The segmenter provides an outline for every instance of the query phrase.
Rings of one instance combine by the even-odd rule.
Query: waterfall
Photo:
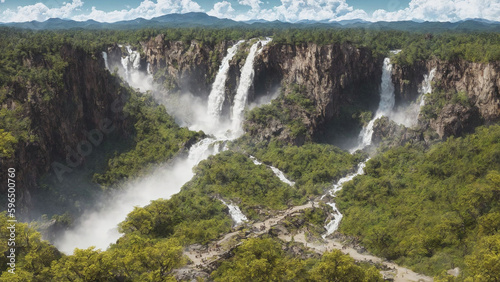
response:
[[[242,69],[239,83],[234,101],[232,119],[232,128],[236,135],[242,133],[241,124],[243,119],[243,115],[244,111],[247,101],[248,92],[253,83],[254,73],[254,61],[257,55],[262,51],[263,47],[272,40],[268,38],[265,40],[260,40],[255,43],[251,46],[250,50]]]
[[[220,115],[222,111],[222,107],[225,99],[225,84],[230,66],[230,62],[236,53],[239,47],[245,40],[241,40],[227,50],[227,55],[224,57],[220,66],[214,82],[212,86],[212,89],[209,95],[208,102],[208,114],[215,119],[219,119]]]
[[[320,198],[322,199],[328,194],[334,197],[336,193],[342,189],[344,183],[351,181],[355,177],[364,173],[365,166],[368,159],[363,162],[359,164],[356,172],[340,179],[337,183],[333,185],[332,189],[331,189],[324,195]],[[341,220],[343,216],[340,212],[336,206],[337,205],[333,202],[326,203],[331,206],[334,212],[330,215],[334,218],[324,226],[327,231],[323,234],[323,238],[331,234],[337,230],[339,226]]]
[[[195,144],[191,147],[187,156],[182,156],[158,167],[146,176],[140,177],[122,184],[123,189],[117,189],[108,197],[97,203],[94,209],[86,211],[71,230],[66,231],[53,243],[63,252],[71,254],[75,248],[87,248],[92,245],[105,250],[109,245],[117,240],[121,235],[118,231],[117,225],[126,219],[127,215],[137,206],[141,207],[149,204],[153,200],[161,198],[167,199],[174,194],[179,192],[181,187],[191,179],[194,175],[192,168],[200,162],[212,155],[224,150],[226,141],[238,137],[241,132],[241,121],[234,124],[235,132],[227,134],[220,130]],[[150,66],[148,66],[148,74],[142,73],[140,69],[140,54],[127,46],[128,55],[122,58],[120,62],[107,62],[111,65],[121,63],[125,71],[118,72],[131,86],[137,88],[141,91],[146,91],[152,89]],[[259,43],[263,46],[268,43],[270,39],[255,43],[243,68],[239,94],[244,96],[243,109],[246,102],[246,95],[253,79],[253,61],[255,57],[263,48],[257,49]],[[188,124],[189,130],[209,130],[214,127],[224,128],[223,121],[215,121],[210,123]],[[234,220],[238,224],[246,219],[237,206],[229,203],[227,205]],[[195,109],[194,113],[202,118],[206,112],[195,111],[200,108],[191,101],[187,105]],[[228,71],[221,67],[217,76],[223,76],[220,72]],[[203,109],[207,110],[206,104]]]
[[[349,151],[353,152],[359,149],[363,149],[371,144],[373,132],[373,127],[375,120],[383,116],[390,116],[395,105],[394,86],[392,80],[392,65],[389,58],[385,58],[384,60],[382,72],[382,77],[380,93],[380,101],[374,118],[369,122],[367,126],[362,129],[358,137],[358,145]],[[390,51],[395,53],[397,51]]]
[[[272,170],[275,175],[284,183],[290,186],[294,186],[295,184],[295,182],[288,180],[282,171],[275,167],[269,165],[268,167]],[[255,165],[263,165],[263,163],[259,161],[253,156],[250,155],[250,159],[252,160]]]
[[[152,200],[161,198],[167,199],[174,194],[178,193],[183,185],[191,179],[194,175],[192,168],[202,160],[213,154],[218,153],[217,146],[211,146],[214,139],[210,140],[208,138],[200,141],[192,146],[187,157],[177,159],[156,169],[146,177],[138,178],[123,185],[123,189],[117,189],[108,197],[98,204],[95,209],[84,213],[73,229],[67,231],[53,243],[58,249],[67,254],[71,254],[75,248],[80,248],[84,249],[93,246],[104,250],[112,243],[114,243],[121,235],[118,231],[117,227],[119,223],[124,221],[129,213],[137,206],[144,206],[149,204]]]
[[[248,220],[246,216],[242,213],[238,206],[233,204],[229,204],[223,200],[221,198],[220,201],[229,208],[229,213],[234,222],[236,226],[242,224],[243,222]]]
[[[103,51],[102,54],[103,59],[105,64],[105,68],[108,70],[110,70],[108,63],[108,58],[107,53]]]
[[[120,59],[120,63],[123,69],[120,74],[125,81],[133,88],[138,88],[141,92],[145,92],[154,89],[154,85],[152,72],[150,70],[150,66],[148,62],[148,64],[146,73],[140,70],[141,66],[141,62],[140,53],[136,51],[132,50],[131,46],[125,46],[128,54]],[[113,65],[114,62],[109,62],[109,65]]]
[[[436,70],[436,68],[433,68],[429,73],[428,75],[424,75],[424,79],[423,79],[421,88],[419,89],[420,99],[420,106],[424,106],[425,104],[425,95],[431,93],[432,93],[432,81],[434,77]]]

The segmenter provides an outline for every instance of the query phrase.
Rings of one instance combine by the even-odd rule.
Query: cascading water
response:
[[[248,92],[250,88],[253,83],[254,73],[254,61],[257,55],[262,51],[264,46],[268,44],[271,40],[271,38],[267,38],[266,40],[260,40],[255,43],[251,46],[250,50],[243,67],[242,67],[240,79],[236,94],[234,101],[232,116],[232,129],[235,135],[241,135],[242,131],[241,126],[243,119],[243,115],[244,111],[247,101],[248,96]]]
[[[365,166],[368,159],[367,160],[359,164],[356,172],[345,177],[340,179],[337,183],[333,185],[332,189],[331,189],[324,195],[320,198],[322,199],[328,194],[333,197],[335,197],[335,194],[342,189],[344,183],[351,181],[355,177],[364,173]],[[323,238],[331,234],[337,230],[339,226],[341,220],[343,216],[340,212],[336,206],[337,205],[333,202],[326,203],[331,206],[333,210],[331,216],[333,219],[325,225],[325,229],[327,230],[325,234],[323,234]]]
[[[192,168],[207,157],[224,149],[225,141],[241,136],[240,122],[236,124],[236,130],[229,134],[219,131],[213,132],[213,136],[203,139],[192,146],[187,157],[181,157],[156,169],[147,177],[140,178],[123,185],[123,189],[117,190],[92,211],[87,211],[72,230],[68,230],[53,243],[64,253],[71,253],[74,248],[86,248],[93,246],[104,249],[120,237],[117,227],[136,206],[143,206],[149,204],[151,200],[162,198],[168,198],[172,195],[179,192],[181,187],[194,176]],[[145,74],[140,73],[140,54],[127,46],[128,56],[123,57],[120,62],[126,72],[118,73],[133,87],[138,88],[142,91],[150,90],[154,88],[150,72],[149,75],[150,79],[145,79]],[[249,66],[240,80],[250,82],[239,85],[240,92],[246,95],[253,79],[253,69],[249,76]],[[228,204],[231,215],[236,222],[243,222],[246,218],[235,204]],[[206,123],[187,125],[192,130],[205,129]],[[257,50],[247,56],[247,62],[252,69],[253,63]],[[224,127],[223,120],[210,125],[209,131],[215,127]],[[223,76],[221,73],[221,80],[226,81],[227,70]],[[271,40],[262,41],[262,47]],[[108,62],[110,67],[116,62]],[[107,60],[107,55],[102,54]]]
[[[221,199],[220,199],[222,203],[228,207],[229,211],[229,213],[235,224],[235,226],[239,225],[248,220],[246,216],[242,213],[238,206],[237,206],[233,204],[229,204],[223,200]]]
[[[194,176],[192,169],[201,160],[206,158],[210,155],[218,152],[217,147],[210,148],[211,143],[205,139],[192,146],[187,158],[180,158],[174,161],[170,164],[166,164],[158,168],[147,177],[134,180],[124,185],[123,189],[118,190],[107,198],[103,200],[95,210],[84,213],[79,222],[74,229],[66,231],[63,235],[54,242],[58,249],[68,254],[72,253],[75,248],[87,248],[91,245],[101,249],[106,249],[110,243],[115,242],[121,235],[118,231],[117,227],[119,223],[125,220],[127,215],[137,206],[144,206],[150,203],[151,200],[162,198],[167,198],[179,192],[181,187]]]
[[[294,186],[295,184],[295,182],[288,180],[282,171],[275,167],[269,165],[268,167],[272,170],[275,175],[284,183],[290,186]],[[254,156],[250,156],[250,158],[256,166],[257,165],[263,165],[263,163],[257,160]]]
[[[222,107],[225,99],[225,84],[230,65],[230,62],[236,53],[239,47],[245,40],[241,40],[227,50],[227,55],[223,59],[220,67],[213,84],[212,89],[209,95],[208,102],[208,114],[215,119],[218,120],[220,116],[222,111]]]
[[[138,88],[142,92],[153,90],[153,77],[150,71],[150,65],[148,64],[146,73],[140,70],[141,64],[140,52],[135,51],[129,46],[125,46],[127,53],[129,54],[121,58],[120,63],[123,70],[119,73],[126,82],[133,88]],[[118,46],[121,47],[121,45]],[[107,59],[107,53],[106,56]]]
[[[380,94],[380,100],[379,105],[374,118],[369,122],[367,126],[362,129],[358,138],[358,145],[350,151],[353,152],[359,149],[362,149],[371,144],[372,137],[373,133],[373,127],[375,120],[383,116],[390,116],[394,107],[395,101],[394,90],[394,86],[392,82],[392,65],[389,58],[385,58],[384,60],[382,72],[382,78]]]
[[[419,91],[420,95],[420,106],[424,106],[425,104],[425,95],[431,93],[432,93],[432,81],[435,75],[436,69],[437,68],[433,68],[429,73],[428,75],[424,75],[424,79],[422,83],[422,85]]]
[[[110,70],[108,62],[108,58],[107,53],[103,51],[102,54],[103,59],[105,64],[105,68],[108,70]]]

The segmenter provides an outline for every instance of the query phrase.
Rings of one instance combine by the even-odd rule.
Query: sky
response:
[[[500,0],[348,0],[106,0],[9,0],[0,0],[0,22],[44,21],[50,18],[61,18],[82,21],[91,19],[102,22],[114,22],[124,20],[130,20],[140,17],[148,19],[159,16],[172,13],[203,12],[213,16],[241,21],[260,19],[294,22],[305,20],[326,20],[335,21],[355,19],[362,19],[368,21],[395,21],[406,20],[429,21],[449,21],[453,22],[471,18],[480,18],[495,21],[500,21]]]

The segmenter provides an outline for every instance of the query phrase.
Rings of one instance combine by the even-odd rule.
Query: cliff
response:
[[[324,134],[326,126],[340,116],[342,111],[348,108],[359,108],[367,110],[378,103],[378,88],[380,83],[382,60],[374,57],[369,49],[355,47],[349,44],[319,45],[312,43],[306,43],[297,45],[289,45],[273,44],[266,48],[256,62],[255,89],[255,97],[262,95],[268,95],[273,86],[282,84],[285,97],[294,91],[292,85],[299,85],[303,95],[313,103],[314,111],[308,113],[307,109],[294,107],[293,114],[301,119],[307,130],[307,135],[314,137]],[[283,124],[275,124],[276,132],[282,129]],[[268,139],[270,136],[258,136],[262,139]],[[283,139],[287,139],[286,135],[281,137]]]
[[[126,121],[122,119],[121,109],[122,105],[119,95],[121,87],[118,80],[105,70],[103,61],[98,54],[89,55],[83,50],[65,44],[58,52],[63,61],[67,63],[62,75],[62,85],[57,87],[47,82],[50,90],[50,100],[46,97],[40,87],[30,81],[24,81],[8,86],[12,91],[12,96],[3,102],[3,107],[22,107],[24,117],[30,121],[31,135],[35,136],[34,140],[24,141],[18,143],[13,157],[0,159],[2,168],[13,167],[17,169],[17,204],[25,211],[31,207],[31,192],[38,188],[38,179],[46,173],[58,173],[60,177],[64,177],[66,173],[79,166],[84,160],[111,130],[121,134],[126,134]],[[42,57],[32,57],[24,60],[24,67],[29,68],[41,67],[50,69],[52,66]],[[7,169],[3,169],[1,178],[6,179],[3,174]],[[6,185],[0,189],[5,192]]]
[[[433,92],[443,96],[447,101],[430,121],[422,121],[420,126],[433,128],[442,139],[450,136],[457,136],[473,131],[476,126],[483,124],[490,124],[500,120],[500,62],[481,63],[462,60],[446,61],[434,59],[426,62],[418,62],[411,66],[405,66],[395,65],[393,69],[393,80],[395,87],[396,101],[402,103],[409,103],[417,98],[419,94],[418,90],[421,86],[424,74],[428,74],[431,69],[436,69],[432,84]],[[452,98],[455,93],[465,93],[468,102],[463,105],[458,105]]]

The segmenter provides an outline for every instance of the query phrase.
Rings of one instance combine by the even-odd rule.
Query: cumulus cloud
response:
[[[421,0],[412,0],[406,8],[391,12],[384,10],[376,10],[369,20],[376,21],[420,20],[429,21],[457,21],[469,18],[481,18],[498,21],[500,18],[500,1],[496,0],[435,0],[431,1]]]
[[[89,14],[83,14],[75,16],[74,19],[81,21],[91,19],[103,22],[114,22],[124,20],[131,20],[139,17],[149,19],[167,14],[178,13],[199,12],[203,11],[198,3],[191,0],[158,0],[155,2],[149,0],[145,0],[140,3],[138,7],[130,9],[117,10],[106,12],[93,7]]]
[[[259,10],[260,8],[260,4],[263,3],[259,0],[240,0],[237,2],[241,5],[247,6],[251,7],[252,10]]]
[[[251,11],[246,15],[239,16],[241,17],[239,18],[259,16],[264,19],[269,20],[276,20],[294,22],[304,20],[334,20],[358,17],[362,16],[366,18],[367,14],[362,10],[356,10],[351,6],[347,5],[346,0],[281,0],[281,5],[268,9],[261,10],[257,13],[251,13]],[[244,0],[240,2],[246,2],[252,0]]]
[[[277,20],[292,22],[304,20],[327,20],[334,21],[354,19],[361,19],[371,21],[425,20],[430,21],[456,21],[468,18],[481,18],[498,21],[500,17],[500,0],[411,0],[408,5],[398,7],[399,1],[389,1],[387,10],[381,9],[377,10],[371,14],[367,14],[364,10],[355,9],[344,0],[283,0],[275,7],[263,9],[261,0],[224,0],[214,4],[213,8],[206,13],[221,18],[229,18],[237,20],[249,20],[254,19]],[[19,22],[35,20],[42,21],[52,17],[67,18],[82,21],[91,19],[103,22],[111,22],[134,19],[140,17],[148,19],[159,16],[172,13],[202,12],[203,10],[195,0],[144,0],[136,7],[127,7],[127,9],[105,12],[93,6],[90,12],[84,13],[80,10],[83,5],[83,0],[72,0],[72,2],[64,2],[61,7],[49,8],[44,4],[40,3],[6,10],[0,13],[0,21],[7,22]],[[239,12],[232,7],[234,3],[249,7],[246,11]],[[2,3],[6,0],[0,0]]]
[[[73,12],[78,10],[84,3],[80,0],[74,0],[69,3],[64,3],[63,6],[55,8],[49,8],[42,3],[37,3],[33,5],[20,6],[13,10],[11,9],[7,9],[1,13],[1,17],[3,22],[22,22],[35,20],[40,21],[44,21],[50,18],[70,18],[73,14]]]
[[[235,9],[233,8],[231,3],[226,1],[221,1],[223,2],[219,2],[215,3],[213,9],[212,9],[206,14],[220,18],[233,18],[234,16]]]

